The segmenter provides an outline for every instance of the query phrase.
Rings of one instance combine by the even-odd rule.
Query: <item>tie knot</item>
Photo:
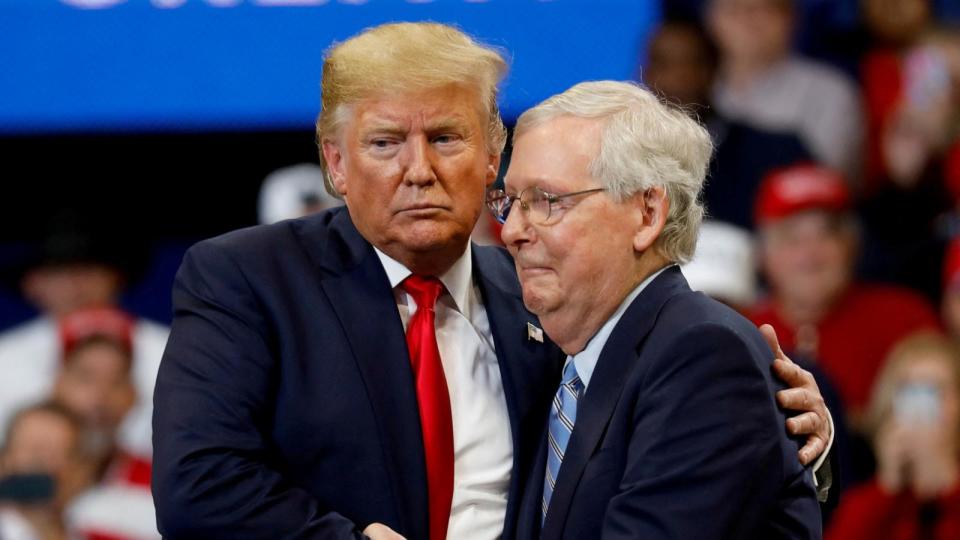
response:
[[[568,357],[563,370],[561,384],[568,386],[576,390],[578,394],[582,386],[582,382],[577,371],[573,357]]]
[[[431,276],[425,276],[411,275],[401,283],[401,287],[414,298],[418,308],[426,308],[432,310],[444,287],[440,280]]]

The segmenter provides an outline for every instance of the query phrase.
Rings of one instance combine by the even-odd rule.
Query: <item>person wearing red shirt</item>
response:
[[[826,540],[954,540],[960,537],[960,404],[960,348],[948,338],[935,333],[925,333],[906,338],[892,351],[873,390],[868,417],[868,425],[877,459],[877,474],[872,481],[846,493],[825,536]]]
[[[870,388],[883,359],[898,340],[918,330],[938,328],[936,313],[920,295],[903,288],[887,285],[862,283],[854,280],[854,268],[858,243],[856,222],[850,210],[851,196],[840,173],[814,165],[798,165],[770,173],[760,186],[755,213],[760,233],[760,260],[769,285],[769,296],[750,311],[750,318],[757,324],[771,324],[776,330],[784,349],[817,362],[835,384],[855,426],[869,396]]]

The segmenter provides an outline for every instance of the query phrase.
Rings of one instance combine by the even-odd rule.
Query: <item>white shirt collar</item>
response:
[[[627,309],[647,286],[666,269],[674,265],[670,264],[650,275],[632,290],[623,301],[615,312],[593,336],[582,351],[572,356],[577,372],[586,390],[588,386],[600,355],[611,333]]]
[[[470,313],[469,309],[470,293],[472,285],[472,248],[469,242],[464,252],[448,271],[438,276],[453,300],[456,308],[459,312],[466,315]],[[382,264],[390,282],[391,288],[396,288],[405,279],[413,273],[401,263],[393,259],[374,246],[376,253]]]

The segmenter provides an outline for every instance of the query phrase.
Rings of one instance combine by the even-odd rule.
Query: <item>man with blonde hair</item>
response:
[[[420,538],[513,538],[521,496],[560,371],[562,355],[542,334],[537,319],[524,308],[512,261],[504,250],[471,245],[470,233],[482,209],[485,191],[495,179],[506,134],[496,107],[497,86],[507,68],[501,55],[449,26],[425,23],[376,26],[331,49],[325,58],[317,135],[328,187],[347,207],[237,232],[197,244],[186,255],[174,287],[174,324],[156,388],[154,489],[160,530],[166,538]],[[825,412],[812,405],[802,432],[814,434],[809,451],[821,453]],[[817,389],[798,383],[793,398],[818,403]]]
[[[781,427],[786,420],[776,403],[770,348],[754,325],[724,305],[690,290],[678,266],[692,257],[703,210],[698,200],[713,148],[707,131],[682,111],[663,104],[649,91],[635,84],[606,81],[582,83],[524,113],[516,126],[513,158],[505,179],[505,191],[491,194],[488,206],[504,224],[502,237],[514,258],[526,306],[538,316],[546,333],[567,355],[538,455],[531,472],[517,533],[518,538],[696,538],[701,539],[820,538],[820,516],[812,474],[795,459],[800,446]]]
[[[513,521],[524,477],[511,471],[527,471],[559,367],[559,352],[552,343],[524,338],[529,327],[539,324],[523,307],[510,260],[505,251],[471,245],[468,238],[483,208],[485,190],[495,179],[506,134],[496,106],[497,86],[508,68],[500,54],[447,25],[402,23],[378,26],[332,48],[325,57],[317,135],[328,187],[347,207],[291,221],[240,231],[198,244],[187,253],[174,287],[175,320],[156,388],[154,487],[160,531],[168,538],[392,538],[498,538]]]

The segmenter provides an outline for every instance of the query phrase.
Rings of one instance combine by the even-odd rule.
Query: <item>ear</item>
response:
[[[485,186],[489,187],[495,182],[498,175],[502,154],[490,154],[488,157],[488,161],[485,178],[486,180]]]
[[[633,242],[634,248],[637,253],[642,253],[652,248],[662,233],[665,226],[669,209],[669,202],[664,186],[656,186],[636,195],[636,204],[641,215],[639,224],[635,232]]]
[[[338,193],[342,196],[346,196],[347,191],[344,153],[339,142],[329,139],[322,140],[322,151],[327,167],[329,177]]]

